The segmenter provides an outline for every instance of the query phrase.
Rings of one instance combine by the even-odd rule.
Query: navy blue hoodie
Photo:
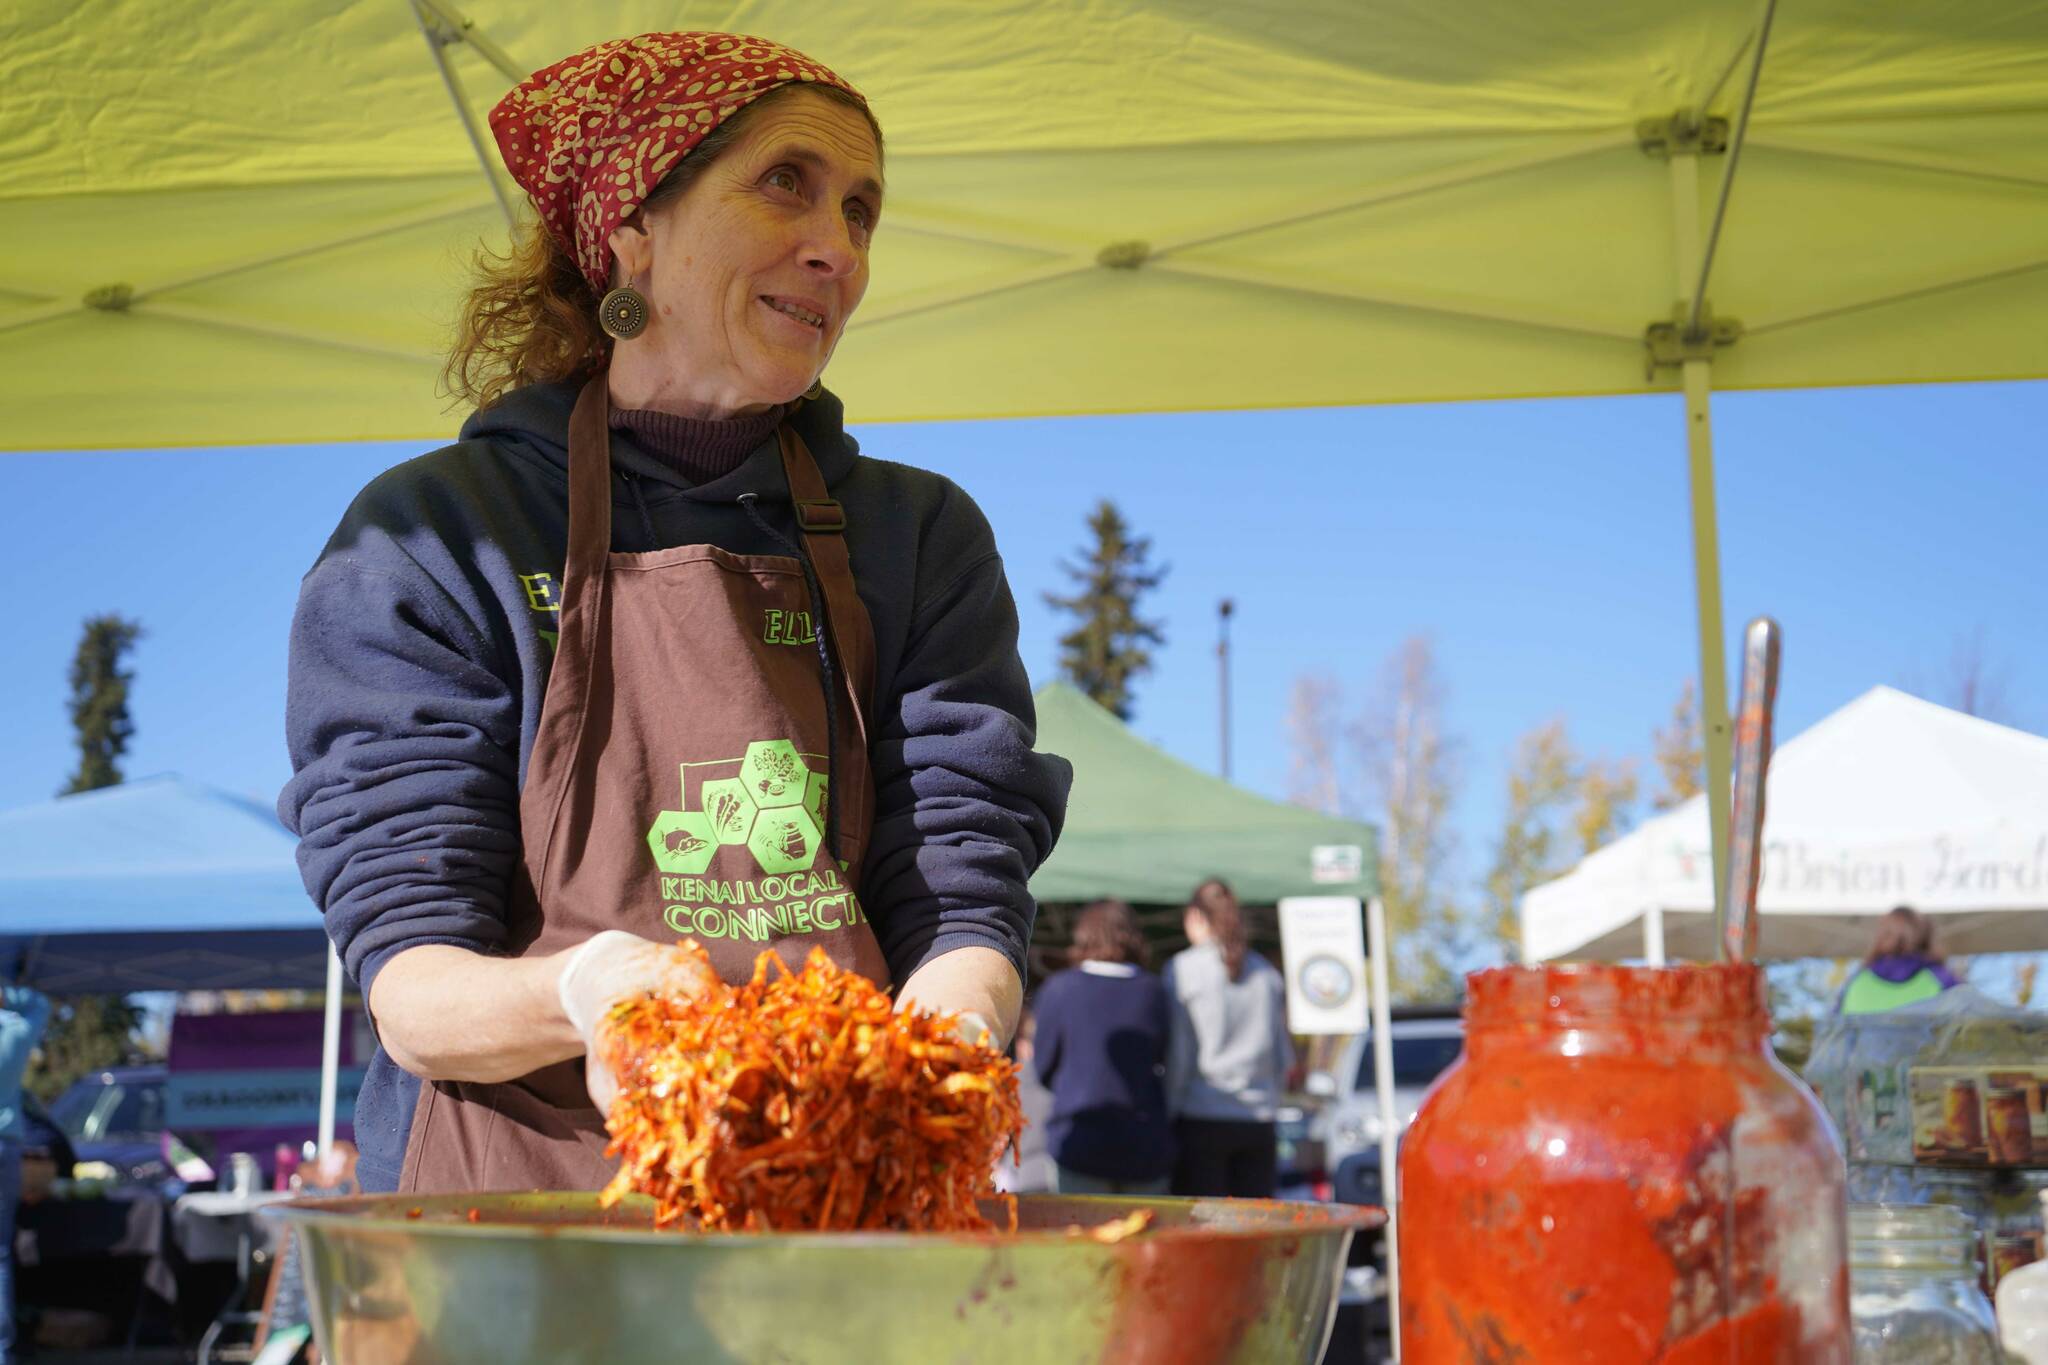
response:
[[[366,998],[379,968],[400,950],[432,942],[502,952],[509,890],[520,854],[518,804],[554,647],[567,535],[566,433],[577,387],[561,383],[520,388],[465,423],[459,443],[388,470],[359,494],[303,583],[292,632],[286,723],[294,775],[279,799],[280,818],[300,836],[299,867],[351,975]],[[860,895],[897,983],[933,957],[971,944],[999,949],[1022,969],[1035,911],[1026,884],[1057,838],[1071,775],[1064,760],[1034,752],[1034,709],[1017,649],[1015,608],[987,521],[968,496],[944,477],[860,455],[830,394],[803,404],[792,419],[849,519],[845,533],[859,594],[872,617],[878,661],[871,752],[878,802]],[[623,432],[613,431],[614,550],[627,553],[705,542],[739,554],[784,554],[734,500],[751,491],[772,524],[793,536],[788,494],[772,437],[732,473],[695,487]],[[380,1050],[371,1063],[354,1115],[365,1189],[395,1188],[418,1083]]]

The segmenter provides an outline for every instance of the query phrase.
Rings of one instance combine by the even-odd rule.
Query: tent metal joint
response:
[[[1667,117],[1640,120],[1636,126],[1637,146],[1644,154],[1658,160],[1667,160],[1674,156],[1725,154],[1731,145],[1729,120],[1720,116],[1701,117],[1695,110],[1682,109]]]
[[[116,283],[98,287],[88,291],[81,300],[86,308],[108,312],[128,312],[136,292],[132,285],[125,283]]]
[[[1146,263],[1153,253],[1150,244],[1141,240],[1129,240],[1109,243],[1098,252],[1096,259],[1099,265],[1112,269],[1134,270]]]
[[[1690,306],[1682,302],[1675,305],[1672,320],[1649,323],[1644,335],[1646,380],[1653,380],[1658,370],[1682,368],[1688,361],[1712,361],[1718,349],[1734,344],[1745,331],[1739,320],[1714,316],[1710,307],[1702,308],[1698,329],[1688,327]]]

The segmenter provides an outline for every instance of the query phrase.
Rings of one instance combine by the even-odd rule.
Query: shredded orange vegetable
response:
[[[1105,1244],[1114,1244],[1131,1238],[1147,1230],[1154,1221],[1154,1212],[1149,1209],[1140,1209],[1108,1222],[1091,1227],[1069,1226],[1068,1236],[1086,1237]]]
[[[887,993],[813,948],[800,973],[791,974],[771,950],[759,955],[751,982],[736,987],[718,983],[689,999],[648,995],[617,1004],[599,1034],[600,1055],[620,1086],[606,1125],[621,1168],[602,1196],[607,1208],[632,1191],[655,1199],[657,1227],[684,1222],[703,1230],[980,1230],[990,1227],[976,1200],[991,1195],[992,1166],[1022,1126],[1014,1065],[992,1048],[965,1043],[956,1033],[957,1016],[896,1012]],[[676,951],[705,958],[699,944],[686,940]]]

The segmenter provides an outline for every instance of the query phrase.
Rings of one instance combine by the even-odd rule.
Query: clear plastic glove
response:
[[[958,1014],[955,1029],[957,1036],[970,1045],[985,1046],[997,1052],[1004,1050],[994,1026],[981,1015],[970,1011],[963,1011]]]
[[[607,1114],[618,1090],[615,1080],[598,1056],[597,1034],[613,1005],[623,999],[650,992],[688,997],[703,989],[711,980],[705,969],[670,946],[658,944],[618,929],[599,933],[568,953],[558,979],[558,997],[565,1016],[583,1041],[586,1053],[586,1085],[592,1100],[601,1113]]]

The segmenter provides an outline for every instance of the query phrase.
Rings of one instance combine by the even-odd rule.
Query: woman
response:
[[[1167,994],[1159,979],[1146,970],[1146,945],[1129,905],[1105,900],[1086,907],[1077,919],[1069,967],[1045,980],[1036,997],[1035,1069],[1054,1100],[1046,1138],[1055,1166],[1054,1187],[1059,1193],[1165,1195],[1174,1151],[1163,1080],[1170,1028]]]
[[[1959,984],[1935,943],[1934,926],[1928,918],[1905,906],[1898,906],[1879,919],[1871,951],[1846,984],[1837,1004],[1837,1013],[1856,1014],[1882,1012],[1932,997]]]
[[[1197,887],[1184,914],[1184,929],[1191,945],[1171,959],[1166,972],[1167,989],[1175,1005],[1169,1063],[1169,1097],[1177,1117],[1174,1192],[1181,1195],[1272,1198],[1277,1186],[1277,1107],[1294,1057],[1286,1025],[1284,982],[1279,972],[1248,947],[1239,904],[1228,884],[1213,878]]]
[[[1070,775],[1063,761],[1031,752],[1033,717],[1011,598],[986,520],[963,492],[936,476],[860,456],[819,377],[864,293],[884,192],[882,135],[859,92],[804,54],[753,37],[670,32],[604,43],[533,75],[492,111],[496,143],[540,220],[474,287],[448,372],[454,392],[478,405],[457,444],[389,471],[360,495],[304,582],[293,634],[287,725],[294,770],[279,811],[300,837],[301,870],[369,1007],[380,1038],[354,1116],[366,1190],[594,1188],[609,1178],[601,1113],[611,1082],[584,1057],[610,1003],[646,988],[693,989],[663,944],[694,937],[723,978],[743,979],[764,947],[796,964],[812,946],[896,990],[899,1006],[958,1012],[1000,1047],[1015,1019],[1033,907],[1025,883],[1056,837]]]

